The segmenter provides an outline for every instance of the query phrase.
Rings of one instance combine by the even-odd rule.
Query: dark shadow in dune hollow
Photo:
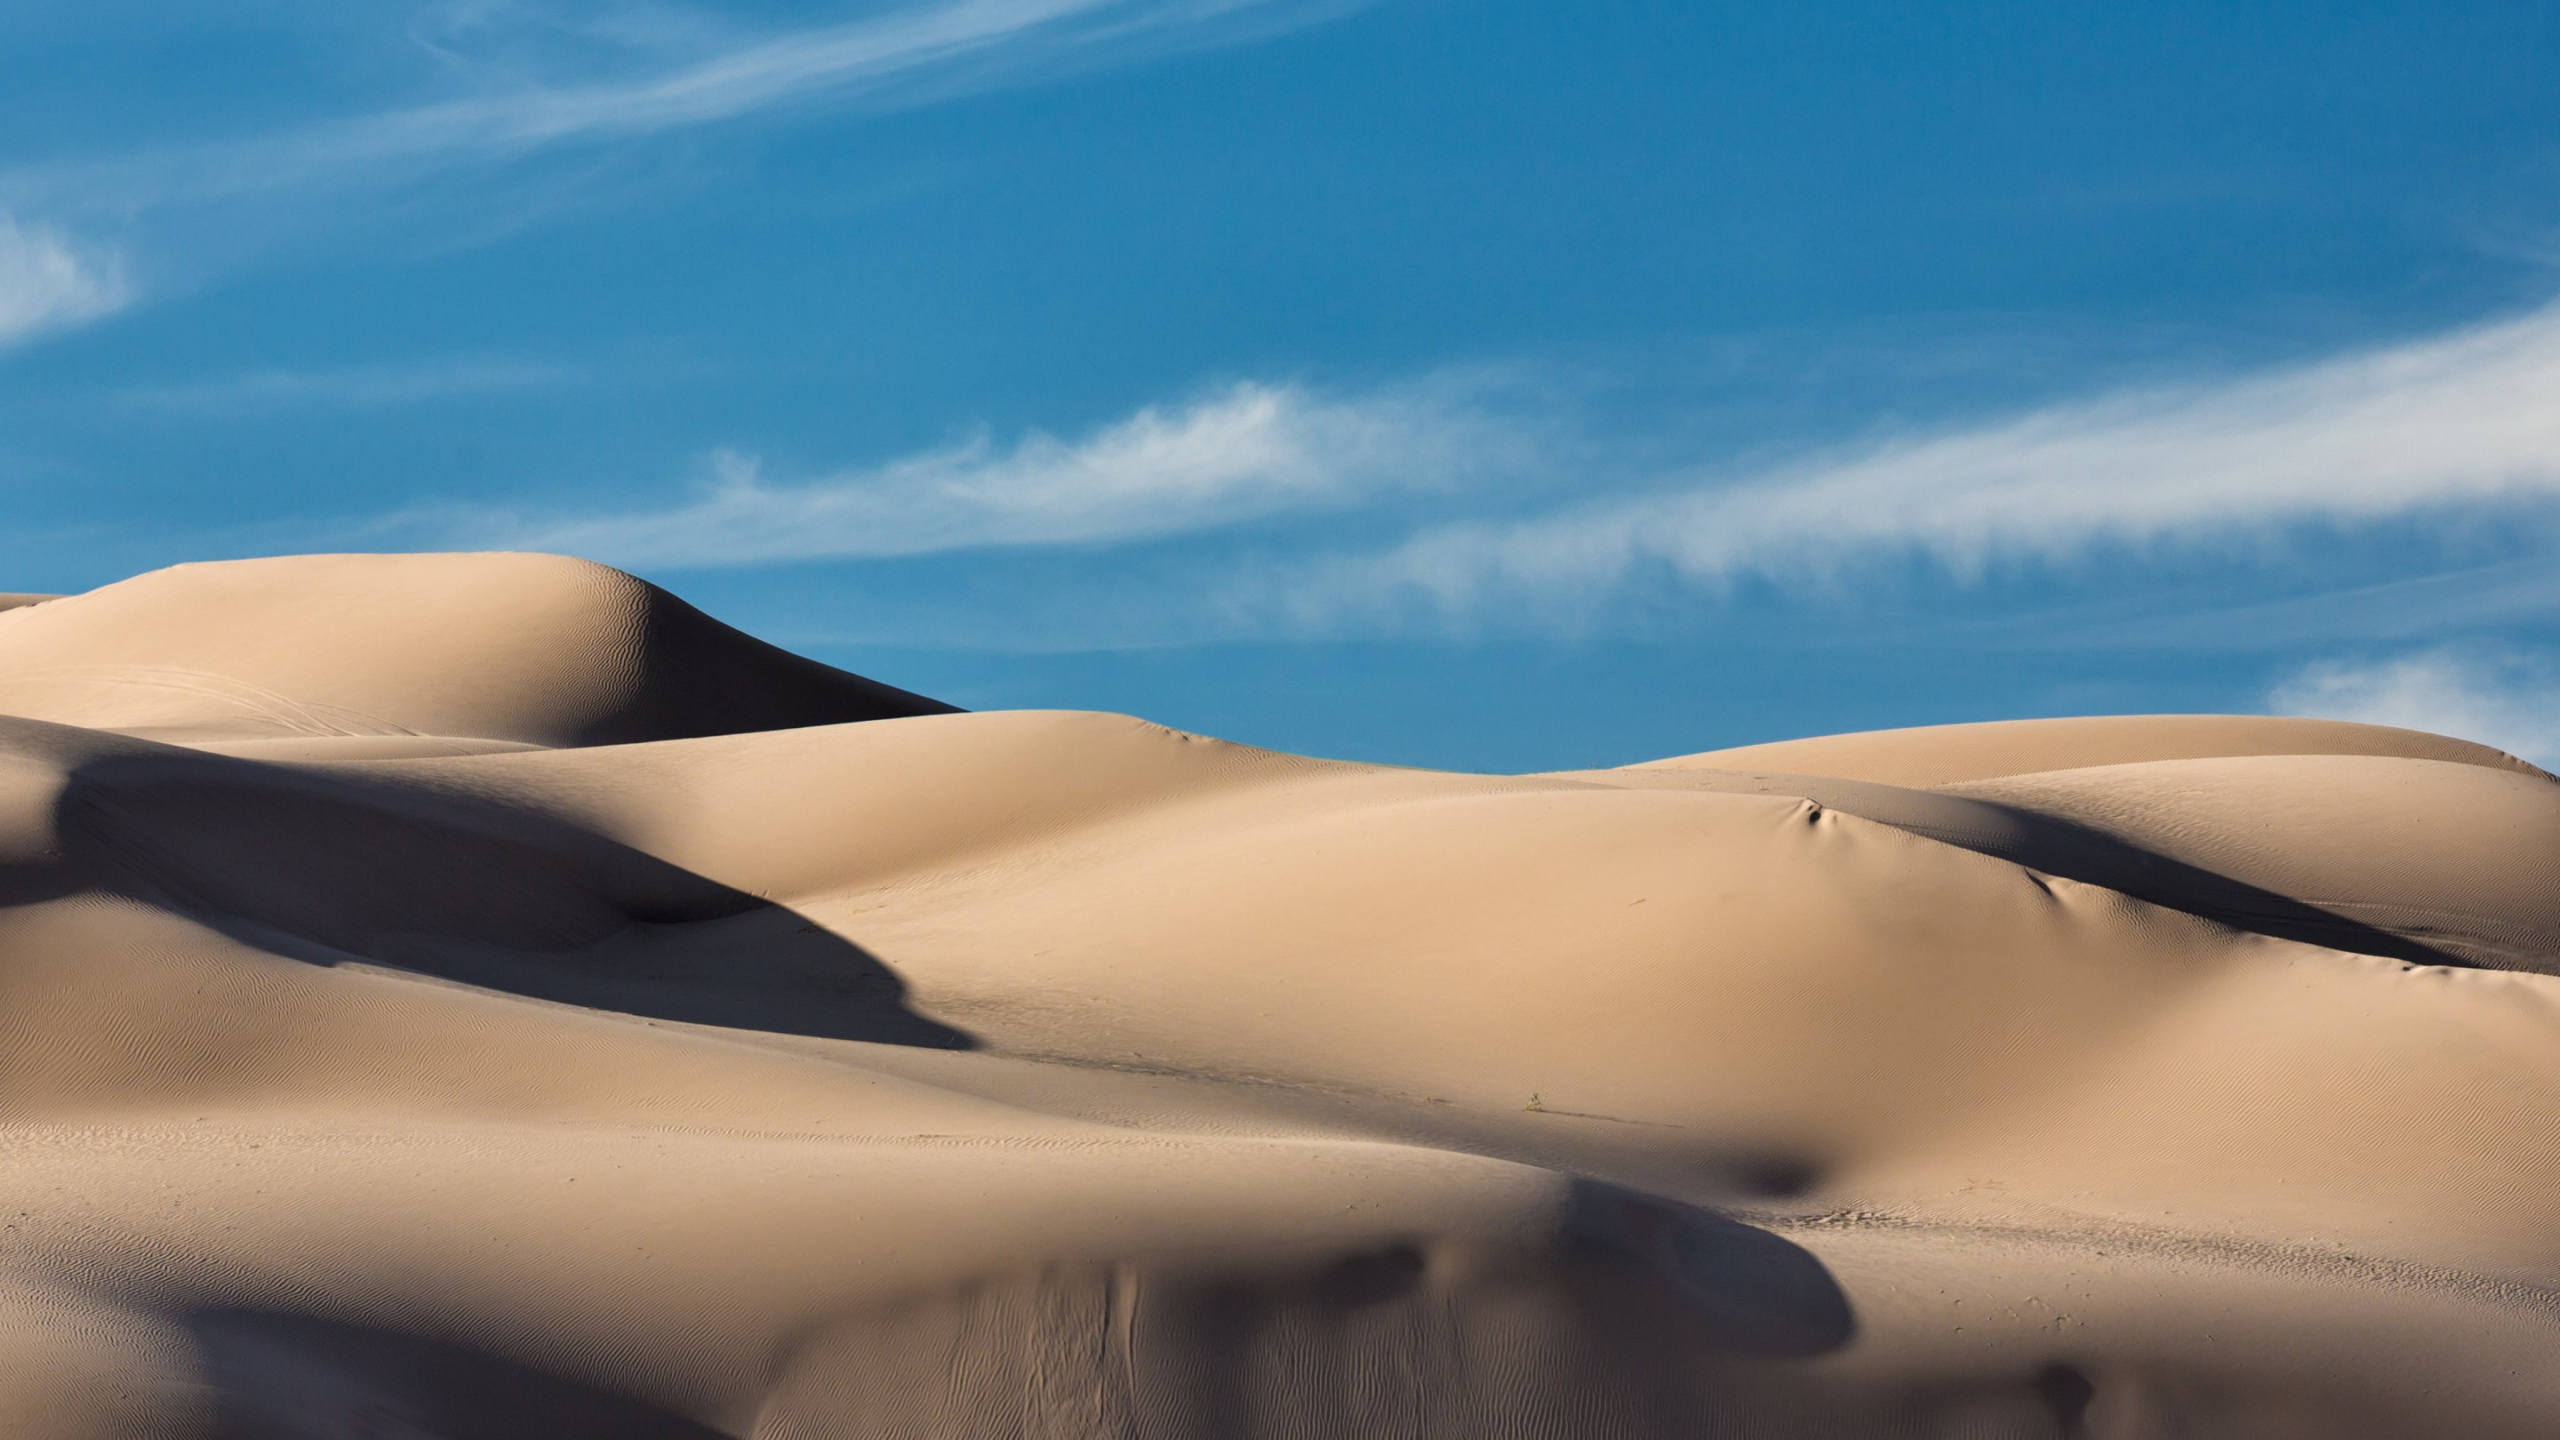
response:
[[[1120,1263],[1070,1260],[975,1277],[828,1318],[783,1353],[764,1407],[776,1434],[1158,1436],[1444,1434],[1540,1440],[1600,1440],[1726,1432],[1736,1404],[1773,1415],[1819,1379],[1771,1366],[1837,1352],[1857,1331],[1846,1297],[1819,1258],[1782,1238],[1654,1197],[1583,1183],[1556,1244],[1390,1242],[1344,1251],[1196,1250]],[[219,1307],[181,1314],[214,1400],[213,1440],[302,1440],[345,1435],[441,1437],[445,1440],[703,1440],[715,1432],[632,1394],[631,1379],[579,1378],[479,1350],[468,1338],[263,1309]],[[1757,1426],[1751,1433],[1811,1435],[1811,1428]]]
[[[2422,934],[2389,929],[2156,852],[2066,817],[1995,799],[1824,777],[1733,772],[1734,788],[1750,793],[1794,794],[1814,804],[2015,864],[2042,874],[2088,883],[2239,930],[2330,948],[2424,965],[2549,971],[2546,958],[2517,951],[2491,934],[2444,928],[2441,917]]]
[[[421,783],[191,753],[100,759],[77,768],[56,803],[55,827],[64,851],[59,875],[25,884],[93,887],[179,911],[258,947],[322,965],[360,959],[498,991],[645,1017],[808,1036],[947,1049],[975,1048],[972,1036],[911,1010],[902,980],[875,956],[783,907],[670,864],[553,815]]]
[[[1920,824],[1886,818],[1883,823],[2011,861],[2041,873],[2091,884],[2240,930],[2327,948],[2421,964],[2473,968],[2539,969],[2520,958],[2453,935],[2423,939],[2384,928],[2163,855],[2070,821],[1992,802],[1976,803],[2011,815],[2016,830],[2003,836],[1945,832]]]
[[[592,1385],[541,1372],[463,1346],[373,1327],[253,1310],[205,1310],[183,1317],[217,1399],[217,1440],[309,1440],[345,1436],[429,1436],[452,1440],[722,1440],[724,1432]]]

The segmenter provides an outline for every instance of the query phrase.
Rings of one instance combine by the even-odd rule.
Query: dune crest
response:
[[[2128,717],[1827,737],[1579,774],[1488,777],[1307,760],[1096,713],[965,712],[765,647],[618,571],[541,556],[325,556],[184,567],[0,615],[0,1433],[66,1437],[1229,1437],[2544,1436],[2560,1423],[2560,1213],[2559,782],[2485,746],[2375,727],[2244,717]]]
[[[0,609],[0,713],[196,743],[267,744],[270,758],[403,754],[413,738],[577,747],[947,712],[951,707],[801,658],[727,627],[645,581],[593,563],[543,555],[335,555],[183,565],[45,604]],[[428,744],[416,753],[450,753],[454,747]]]
[[[2437,760],[2545,775],[2540,769],[2492,747],[2444,736],[2384,726],[2296,717],[2154,715],[2057,718],[1932,726],[1781,741],[1648,762],[1632,769],[1693,769],[1802,773],[1914,787],[1930,787],[2031,773],[2154,761],[2293,755],[2345,755]]]

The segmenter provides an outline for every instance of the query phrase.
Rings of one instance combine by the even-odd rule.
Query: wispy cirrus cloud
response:
[[[5,210],[0,210],[0,349],[38,334],[92,320],[121,308],[130,298],[120,257],[111,250],[82,245],[55,227],[22,224]]]
[[[702,50],[613,78],[534,80],[512,75],[488,90],[284,131],[19,177],[19,184],[65,196],[86,186],[115,189],[122,203],[172,204],[339,183],[384,184],[452,167],[501,163],[551,149],[638,139],[803,104],[878,99],[891,86],[916,86],[971,65],[990,83],[1107,46],[1184,28],[1200,31],[1241,13],[1279,9],[1287,0],[948,0],[748,40],[705,32]],[[946,86],[923,92],[943,99],[971,88]]]
[[[413,518],[469,543],[576,553],[626,565],[670,569],[821,559],[906,556],[984,547],[1122,543],[1219,527],[1285,512],[1356,505],[1385,492],[1443,489],[1468,477],[1530,464],[1532,442],[1497,418],[1456,407],[1427,387],[1339,400],[1296,386],[1246,383],[1171,409],[1151,407],[1074,441],[1036,432],[1003,446],[984,436],[868,468],[792,483],[769,483],[752,457],[715,456],[713,482],[691,501],[654,511],[549,521],[491,514]]]
[[[1668,578],[1709,592],[1743,576],[1840,582],[1879,559],[1920,560],[1961,578],[1999,561],[2067,563],[2105,544],[2178,547],[2307,524],[2347,525],[2560,497],[2560,308],[2324,361],[2055,405],[1965,428],[1756,464],[1682,458],[1663,430],[1616,433],[1571,401],[1576,389],[1505,371],[1458,372],[1361,392],[1245,382],[1182,405],[1150,407],[1072,440],[1038,432],[1007,444],[985,437],[813,478],[775,481],[749,456],[719,455],[709,485],[675,505],[596,516],[411,511],[385,527],[441,543],[555,549],[656,569],[907,556],[996,547],[1107,547],[1315,512],[1369,510],[1355,533],[1404,535],[1371,549],[1346,544],[1351,532],[1295,523],[1211,583],[1183,580],[1235,624],[1264,632],[1327,634],[1429,626],[1580,627],[1615,596]]]
[[[348,197],[397,195],[440,178],[500,173],[549,154],[591,153],[755,116],[830,107],[887,109],[936,102],[1128,57],[1259,34],[1354,8],[1364,0],[930,0],[827,24],[743,34],[735,24],[643,4],[613,4],[560,31],[541,64],[473,63],[420,33],[421,51],[437,58],[448,92],[440,98],[211,141],[180,142],[111,155],[14,165],[0,152],[0,205],[54,222],[20,228],[0,218],[0,339],[76,324],[140,298],[119,258],[65,239],[63,225],[140,237],[135,248],[148,259],[155,225],[183,224],[187,243],[159,245],[161,270],[227,264],[303,233],[345,224],[361,210]],[[503,29],[519,6],[445,6],[438,33]],[[579,187],[574,176],[557,176],[514,203],[554,214]],[[506,231],[455,213],[446,222],[461,233]]]
[[[2489,744],[2546,767],[2560,766],[2560,676],[2546,660],[2526,655],[2489,653],[2453,648],[2436,648],[2379,660],[2319,662],[2299,669],[2277,685],[2268,696],[2268,708],[2275,713],[2360,721],[2447,734]]]
[[[1452,617],[1520,607],[1557,613],[1600,603],[1628,584],[1658,575],[1711,587],[1744,575],[1834,577],[1878,557],[1918,557],[1965,574],[2000,560],[2065,560],[2104,543],[2172,544],[2303,523],[2355,524],[2445,507],[2560,495],[2560,307],[2417,341],[2237,378],[2068,403],[1992,423],[1746,470],[1710,463],[1622,478],[1611,496],[1519,519],[1450,521],[1424,528],[1384,553],[1339,555],[1294,566],[1262,602],[1302,624],[1326,625],[1415,610]]]

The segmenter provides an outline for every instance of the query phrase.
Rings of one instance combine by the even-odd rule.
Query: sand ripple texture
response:
[[[1311,1440],[1315,1437],[2528,1437],[2560,1432],[2560,783],[2495,750],[2404,730],[2244,716],[2039,721],[1830,737],[1577,774],[1481,777],[1277,755],[1104,713],[968,713],[785,654],[616,571],[554,557],[301,557],[175,568],[70,598],[0,598],[0,1433],[46,1438]]]

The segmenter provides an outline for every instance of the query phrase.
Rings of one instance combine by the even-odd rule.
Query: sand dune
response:
[[[195,743],[263,743],[266,758],[331,758],[359,754],[445,753],[491,741],[542,746],[608,744],[938,713],[950,707],[797,657],[722,625],[655,587],[608,568],[545,555],[321,556],[172,567],[92,592],[13,610],[0,643],[0,713]]]
[[[0,1271],[0,1432],[47,1436],[824,1437],[2544,1436],[2560,1425],[2560,1186],[2560,782],[2480,745],[2376,727],[2243,717],[2094,718],[1830,737],[1570,775],[1486,777],[1313,761],[1083,712],[967,713],[782,654],[614,571],[540,556],[323,557],[186,567],[0,614]]]
[[[2438,760],[2543,775],[2537,768],[2500,751],[2455,738],[2382,726],[2292,717],[2159,715],[2061,718],[1922,727],[1785,741],[1670,758],[1629,769],[1712,770],[1811,774],[1907,786],[1936,786],[2023,774],[2155,761],[2295,755],[2346,755]]]

